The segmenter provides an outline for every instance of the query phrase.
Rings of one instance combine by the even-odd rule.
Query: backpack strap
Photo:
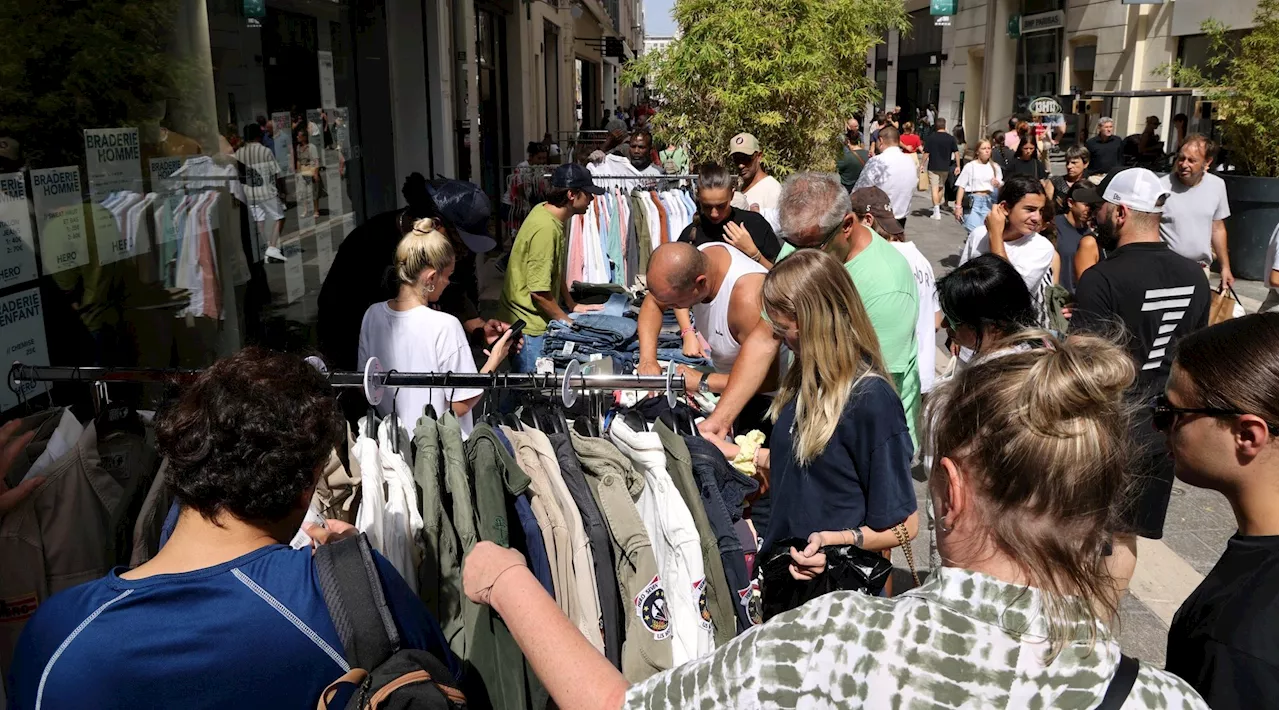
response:
[[[1101,703],[1097,706],[1096,710],[1120,710],[1130,693],[1138,675],[1140,665],[1137,659],[1121,653],[1121,658],[1115,673],[1108,685]]]
[[[356,536],[319,546],[314,555],[322,593],[331,618],[342,642],[348,662],[353,667],[371,671],[400,649],[400,637],[383,590],[371,547],[364,532]]]

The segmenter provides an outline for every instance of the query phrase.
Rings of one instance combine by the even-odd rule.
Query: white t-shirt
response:
[[[652,163],[643,170],[636,169],[627,157],[609,154],[599,163],[588,163],[587,168],[594,177],[593,183],[599,187],[629,190],[634,188],[651,189],[657,184],[657,180],[634,180],[630,179],[612,180],[602,176],[652,176],[656,178],[664,174],[662,167],[656,163]]]
[[[396,370],[400,372],[475,373],[477,369],[464,330],[456,317],[421,305],[406,311],[394,311],[385,300],[369,307],[364,316],[359,337],[358,362],[365,363],[370,356],[379,358],[384,370]],[[455,389],[404,388],[397,392],[389,388],[377,408],[381,416],[389,415],[393,402],[402,426],[411,431],[429,403],[439,417],[449,409],[450,402],[461,402],[482,394],[483,390],[459,388]],[[472,418],[470,412],[458,418],[464,438],[472,431]]]
[[[742,192],[750,209],[760,212],[777,209],[781,190],[781,183],[773,177],[767,175],[750,188]]]
[[[914,158],[902,151],[900,147],[893,146],[877,154],[868,161],[855,185],[855,189],[874,186],[884,191],[889,198],[894,215],[898,220],[908,216],[911,199],[916,190],[919,168]]]
[[[963,190],[967,193],[980,192],[990,192],[997,189],[992,183],[993,179],[1003,183],[1002,168],[992,160],[985,164],[975,160],[966,164],[957,178],[956,187]]]
[[[918,364],[921,393],[927,393],[932,389],[936,373],[936,312],[940,309],[934,272],[930,262],[913,243],[909,242],[889,241],[906,259],[911,268],[917,283],[919,311],[916,327],[916,336],[918,344]]]
[[[1219,177],[1207,172],[1195,187],[1187,187],[1171,175],[1160,177],[1162,187],[1170,193],[1165,204],[1160,223],[1160,236],[1174,252],[1194,261],[1207,264],[1212,261],[1211,241],[1213,221],[1224,219],[1230,215],[1225,182]]]
[[[1042,290],[1044,276],[1051,268],[1055,247],[1049,240],[1038,233],[1033,233],[1014,240],[1005,242],[1005,248],[1009,261],[1023,278],[1026,285],[1034,300],[1038,300],[1038,295]],[[979,255],[990,253],[990,243],[986,226],[982,224],[970,234],[962,251],[959,263],[963,264]]]

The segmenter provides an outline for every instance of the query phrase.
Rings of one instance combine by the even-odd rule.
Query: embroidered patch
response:
[[[26,595],[0,600],[0,623],[18,622],[27,620],[34,614],[39,604],[39,600],[36,594],[33,592]]]
[[[737,591],[739,598],[739,603],[745,611],[748,618],[754,626],[763,623],[762,614],[762,603],[758,578],[752,580],[748,587]]]
[[[711,615],[707,601],[707,595],[706,582],[705,577],[693,583],[693,592],[695,597],[695,601],[700,615],[700,625],[704,631],[713,631],[713,624]]]
[[[664,640],[670,637],[672,632],[669,611],[659,576],[655,576],[634,599],[635,610],[644,625],[652,633],[655,640]]]

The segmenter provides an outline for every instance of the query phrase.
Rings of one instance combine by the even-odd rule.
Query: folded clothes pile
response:
[[[573,315],[571,321],[553,321],[549,327],[542,354],[552,359],[559,370],[575,359],[584,364],[598,359],[612,358],[617,372],[632,373],[639,359],[639,343],[637,333],[637,320],[644,297],[612,292],[598,304],[604,307],[599,311]],[[667,311],[664,315],[662,328],[657,336],[658,357],[661,362],[671,361],[695,367],[710,367],[710,361],[704,357],[687,357],[682,351],[682,340],[673,311]],[[590,285],[574,283],[575,295],[588,289]]]

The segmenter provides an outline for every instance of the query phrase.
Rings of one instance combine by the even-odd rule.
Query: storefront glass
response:
[[[0,271],[0,346],[6,363],[200,368],[250,343],[299,352],[314,348],[317,295],[341,242],[365,211],[356,80],[355,41],[361,25],[370,24],[348,4],[323,0],[192,0],[85,1],[7,4],[0,17],[10,29],[0,69],[0,228],[6,245]],[[12,417],[24,401],[43,399],[48,387],[35,384],[17,393],[0,386],[0,413]],[[122,389],[119,398],[147,396]]]

